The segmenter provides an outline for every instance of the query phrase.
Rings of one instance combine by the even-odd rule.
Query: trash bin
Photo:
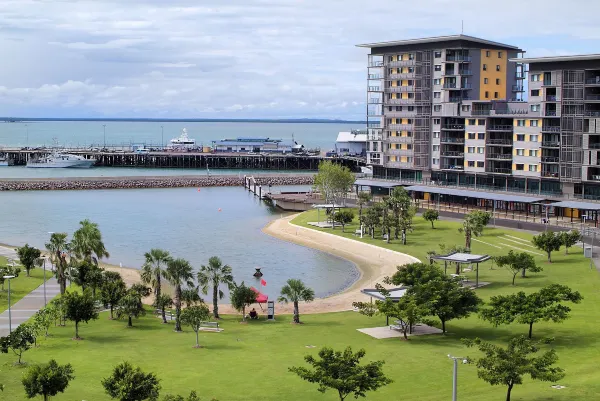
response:
[[[590,247],[585,247],[584,250],[584,257],[589,258],[593,257],[592,256],[592,248]]]

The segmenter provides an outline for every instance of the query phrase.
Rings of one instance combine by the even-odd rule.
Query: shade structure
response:
[[[254,287],[250,287],[251,290],[256,293],[256,302],[260,304],[261,303],[267,303],[268,299],[268,296],[262,293]]]

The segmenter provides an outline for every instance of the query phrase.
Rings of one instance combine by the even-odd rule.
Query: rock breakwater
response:
[[[199,187],[244,186],[244,176],[223,176],[216,176],[140,177],[108,177],[86,178],[63,178],[41,179],[0,179],[0,191],[60,190],[83,190],[106,189],[125,189],[158,188]],[[302,185],[313,185],[313,175],[278,175],[266,176],[255,177],[256,184],[265,186]]]

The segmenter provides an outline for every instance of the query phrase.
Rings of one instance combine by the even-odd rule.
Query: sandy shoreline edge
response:
[[[366,300],[366,296],[359,291],[365,287],[373,288],[376,283],[382,281],[384,277],[392,275],[396,270],[396,266],[420,260],[412,256],[355,240],[295,225],[290,221],[298,215],[294,214],[273,220],[263,227],[262,232],[273,237],[299,245],[319,250],[352,262],[359,269],[360,277],[351,286],[340,292],[324,298],[319,298],[309,303],[301,303],[300,310],[301,314],[308,314],[347,311],[352,309],[352,302]],[[129,285],[140,281],[138,269],[101,263],[102,267],[108,270],[119,272],[125,281]],[[287,314],[292,313],[292,304],[282,304],[276,303],[275,314]],[[219,313],[232,314],[238,313],[228,304],[219,304]],[[147,304],[152,304],[152,298],[148,298],[143,301]],[[13,246],[0,244],[9,248],[16,248]]]

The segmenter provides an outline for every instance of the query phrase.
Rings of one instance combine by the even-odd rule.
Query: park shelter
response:
[[[402,184],[396,181],[375,180],[371,179],[357,179],[354,184],[357,194],[361,191],[363,187],[368,187],[373,195],[389,195],[395,187],[403,186]]]
[[[600,210],[600,203],[576,201],[567,200],[551,204],[555,209],[555,216],[570,217],[572,222],[574,218],[579,219],[584,219],[594,221],[596,228],[598,225],[598,213]]]
[[[384,301],[388,298],[394,302],[398,302],[400,298],[405,295],[409,287],[404,286],[400,287],[387,289],[390,295],[386,297],[380,290],[376,289],[362,289],[360,292],[371,297],[371,302],[373,298],[379,300]],[[386,316],[386,325],[389,325],[389,316]]]
[[[444,260],[444,272],[446,275],[447,266],[448,262],[460,264],[460,265],[465,264],[475,265],[476,277],[475,288],[479,287],[478,272],[479,264],[492,258],[488,255],[478,255],[467,253],[454,252],[447,255],[435,255],[431,256],[431,259],[436,260]]]

